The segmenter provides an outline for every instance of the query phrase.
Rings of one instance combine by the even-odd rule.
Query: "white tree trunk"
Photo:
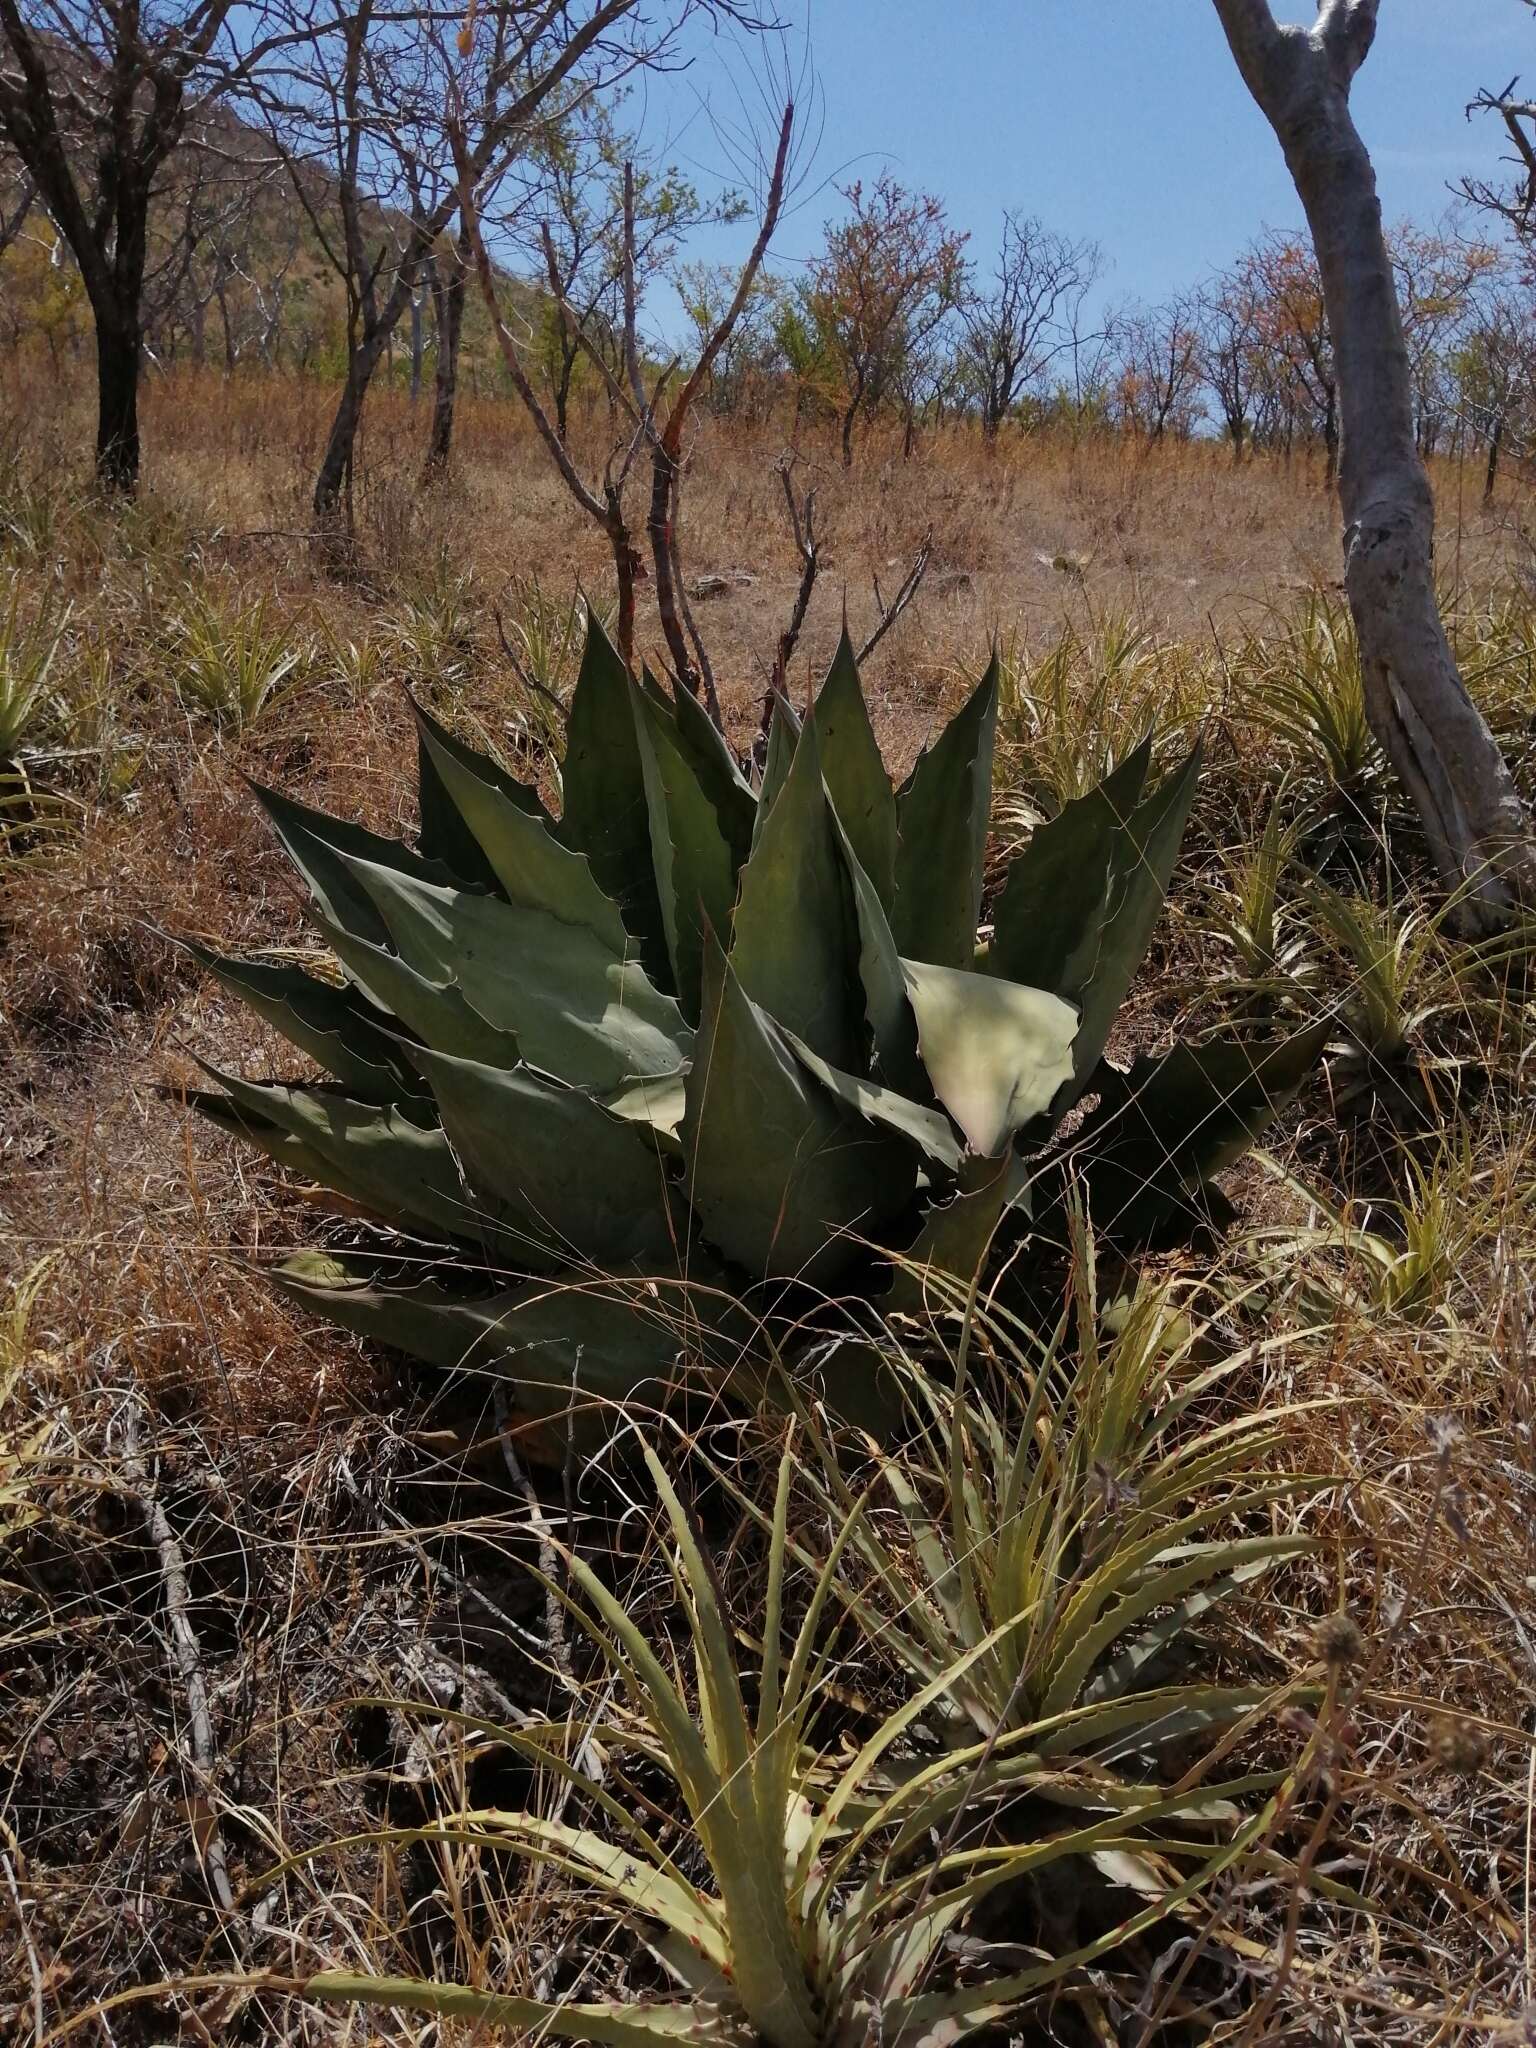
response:
[[[1536,901],[1536,854],[1523,806],[1496,741],[1465,691],[1439,616],[1433,574],[1434,508],[1430,484],[1415,442],[1408,361],[1371,159],[1350,114],[1349,88],[1374,39],[1379,0],[1323,0],[1313,28],[1276,24],[1268,0],[1213,0],[1239,69],[1280,142],[1313,236],[1335,349],[1342,432],[1339,487],[1344,523],[1345,583],[1359,639],[1369,721],[1412,799],[1463,928],[1488,929],[1503,921],[1516,897]]]

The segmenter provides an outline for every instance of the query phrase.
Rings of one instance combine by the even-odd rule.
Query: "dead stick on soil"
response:
[[[224,1911],[234,1912],[235,1903],[221,1831],[211,1805],[216,1749],[206,1681],[198,1642],[189,1617],[190,1593],[183,1553],[155,1491],[142,1450],[141,1411],[137,1396],[130,1395],[122,1421],[122,1474],[140,1506],[159,1559],[163,1589],[177,1667],[184,1686],[188,1706],[191,1761],[210,1803],[206,1835],[193,1834],[215,1896]]]
[[[572,1677],[570,1655],[565,1633],[565,1611],[555,1590],[562,1564],[549,1522],[532,1482],[517,1457],[511,1433],[510,1412],[505,1390],[499,1383],[495,1386],[493,1399],[498,1436],[509,1477],[528,1507],[529,1520],[539,1546],[539,1569],[546,1582],[546,1620],[551,1658],[568,1682]]]
[[[28,1928],[23,1902],[9,1853],[0,1851],[0,1861],[15,1909],[20,1936],[27,1954],[32,1984],[35,2037],[40,2048],[46,2033],[43,1979],[39,1959]]]

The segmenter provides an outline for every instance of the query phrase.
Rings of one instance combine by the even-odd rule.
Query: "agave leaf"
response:
[[[1082,993],[1082,1018],[1074,1054],[1074,1081],[1057,1108],[1063,1111],[1089,1081],[1103,1053],[1118,1012],[1141,965],[1163,906],[1197,785],[1202,749],[1198,741],[1181,767],[1174,771],[1137,807],[1124,831],[1116,836],[1112,864],[1110,898],[1092,974]]]
[[[593,930],[614,955],[623,956],[628,942],[620,912],[598,884],[586,857],[563,846],[541,819],[531,816],[457,752],[446,749],[423,727],[423,743],[446,790],[482,850],[508,901]]]
[[[296,966],[223,957],[193,941],[184,940],[185,949],[224,986],[363,1101],[389,1102],[421,1094],[420,1085],[389,1034],[380,1027],[378,1013],[351,988],[320,980]]]
[[[956,968],[973,964],[983,882],[983,864],[990,809],[999,666],[995,654],[980,684],[934,745],[921,756],[897,798],[899,825],[893,929],[903,957]]]
[[[989,1157],[1000,1153],[1023,1124],[1044,1111],[1072,1072],[1072,1044],[1079,1025],[1076,1011],[1054,995],[972,971],[904,958],[902,964],[907,993],[916,1017],[921,1057],[937,1096],[960,1127],[974,1152]]]
[[[767,749],[754,824],[754,838],[760,832],[768,814],[788,775],[800,734],[801,721],[786,696],[775,693],[771,707]]]
[[[415,1047],[412,1053],[433,1090],[446,1133],[473,1189],[495,1199],[498,1222],[565,1254],[568,1260],[622,1265],[651,1260],[676,1265],[680,1224],[669,1205],[660,1152],[643,1127],[613,1115],[589,1095],[554,1082],[525,1065],[506,1071]]]
[[[894,901],[898,825],[896,800],[869,718],[855,656],[845,623],[834,659],[816,700],[813,716],[826,786],[834,809],[862,869],[872,885],[883,909],[889,914]]]
[[[381,943],[372,943],[321,917],[318,923],[354,983],[406,1031],[439,1050],[494,1065],[512,1066],[520,1057],[516,1041],[490,1023],[466,1002],[460,990],[449,982],[430,980]]]
[[[494,898],[435,886],[368,863],[348,863],[385,921],[392,941],[411,970],[435,985],[455,984],[473,1011],[497,1032],[515,1040],[525,1060],[582,1087],[613,1090],[629,1079],[675,1071],[692,1042],[677,1003],[654,988],[636,958],[622,959],[592,928]]]
[[[713,938],[705,958],[704,1015],[686,1090],[687,1108],[681,1133],[689,1170],[689,1192],[706,1233],[722,1252],[752,1273],[828,1279],[854,1255],[855,1246],[841,1232],[867,1232],[906,1203],[915,1184],[916,1154],[910,1145],[850,1114],[832,1093],[806,1069],[768,1016],[749,997]]]
[[[665,925],[653,862],[651,820],[632,698],[637,688],[597,617],[589,610],[588,629],[581,667],[571,702],[562,775],[562,819],[557,830],[562,842],[587,856],[598,884],[617,903],[652,975],[664,974],[668,957]]]
[[[1008,1155],[995,1160],[972,1163],[995,1168],[971,1186],[960,1188],[947,1202],[937,1202],[927,1210],[916,1239],[899,1258],[893,1257],[894,1276],[886,1304],[894,1312],[916,1313],[939,1304],[947,1305],[945,1290],[932,1286],[933,1276],[943,1275],[968,1286],[981,1267],[1016,1184],[1016,1162]]]
[[[1096,969],[1109,903],[1114,852],[1140,801],[1151,756],[1150,734],[1095,790],[1066,804],[1055,818],[1038,826],[1025,849],[1013,859],[995,911],[990,960],[991,970],[1015,982],[1046,989],[1079,1005]]]
[[[548,815],[536,789],[517,780],[487,756],[467,746],[411,698],[418,729],[418,849],[424,858],[440,861],[461,883],[497,892],[500,884],[484,852],[465,822],[440,775],[427,742],[428,734],[439,753],[447,754],[492,786],[529,815],[548,824]]]
[[[673,716],[678,745],[689,762],[701,788],[715,810],[722,835],[730,852],[733,878],[750,853],[757,816],[757,800],[722,733],[715,726],[702,702],[679,688],[673,692]]]
[[[781,1036],[789,1044],[797,1059],[843,1104],[858,1115],[916,1144],[930,1164],[950,1174],[959,1172],[965,1152],[944,1112],[917,1103],[896,1091],[834,1068],[791,1032],[782,1029]]]
[[[632,727],[642,767],[649,819],[650,847],[674,983],[683,1014],[691,1020],[699,1015],[701,964],[706,929],[728,927],[736,890],[733,856],[716,811],[679,740],[673,718],[642,691],[631,692]]]
[[[925,1095],[931,1092],[918,1055],[916,1022],[907,996],[902,964],[883,904],[834,811],[853,900],[859,945],[858,969],[864,995],[864,1008],[878,1071],[884,1079],[909,1096]]]
[[[751,1000],[839,1068],[848,1069],[859,1063],[860,1005],[848,972],[855,941],[850,890],[835,817],[823,783],[815,722],[806,721],[788,775],[742,871],[731,952],[732,971]]]
[[[325,1256],[300,1255],[276,1269],[271,1278],[295,1302],[359,1335],[402,1351],[441,1370],[496,1376],[515,1385],[514,1412],[525,1426],[529,1454],[558,1465],[571,1447],[595,1449],[612,1437],[624,1403],[663,1406],[684,1377],[681,1331],[668,1307],[644,1281],[627,1285],[616,1278],[532,1281],[494,1293],[456,1292],[432,1282],[410,1287],[382,1286]]]
[[[324,917],[347,932],[376,944],[383,944],[388,934],[367,896],[346,869],[341,855],[365,860],[440,884],[451,884],[453,876],[440,862],[419,858],[399,843],[349,822],[327,815],[253,782],[249,785],[266,812],[288,856],[299,870]]]
[[[329,1971],[313,1974],[304,1985],[305,1996],[334,2003],[356,2003],[471,2023],[477,2031],[488,2029],[536,2039],[546,2033],[571,2041],[602,2044],[602,2048],[654,2048],[657,2041],[697,2043],[697,2048],[745,2048],[750,2031],[708,2006],[681,2001],[647,2005],[632,2001],[601,2003],[547,2001],[484,1991],[452,1982]]]
[[[601,1099],[609,1113],[625,1120],[649,1126],[670,1150],[681,1150],[677,1141],[686,1106],[686,1070],[681,1068],[671,1073],[631,1081]]]
[[[225,1091],[225,1097],[191,1096],[194,1108],[256,1145],[280,1163],[303,1170],[372,1213],[472,1241],[483,1234],[484,1222],[464,1186],[442,1130],[417,1123],[395,1107],[357,1101],[327,1086],[253,1083],[206,1066],[205,1070]]]
[[[1328,1026],[1319,1026],[1283,1040],[1252,1043],[1231,1039],[1195,1046],[1181,1043],[1162,1056],[1138,1059],[1127,1073],[1100,1069],[1101,1100],[1073,1135],[1064,1157],[1083,1179],[1098,1232],[1125,1242],[1160,1242],[1169,1231],[1186,1230],[1223,1206],[1210,1178],[1242,1155],[1313,1071],[1329,1039]]]

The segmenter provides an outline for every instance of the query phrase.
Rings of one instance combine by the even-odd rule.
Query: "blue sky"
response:
[[[1106,296],[1157,298],[1225,263],[1261,226],[1299,222],[1299,209],[1274,142],[1233,67],[1210,0],[807,0],[778,0],[807,27],[825,116],[813,173],[777,241],[779,267],[788,273],[815,248],[838,195],[825,185],[888,168],[904,183],[940,194],[981,260],[991,255],[1002,207],[1019,206],[1065,232],[1098,240],[1110,260]],[[1536,17],[1516,0],[1383,0],[1376,46],[1353,91],[1357,119],[1373,152],[1388,217],[1437,218],[1458,174],[1493,168],[1502,131],[1486,115],[1467,122],[1463,109],[1480,86],[1501,87],[1518,71],[1536,84]],[[699,177],[725,163],[710,115],[738,119],[736,81],[754,62],[750,50],[696,36],[692,68],[646,88],[645,130]],[[696,253],[721,261],[745,247],[742,232],[711,235]],[[1279,4],[1280,19],[1312,19],[1312,6]]]

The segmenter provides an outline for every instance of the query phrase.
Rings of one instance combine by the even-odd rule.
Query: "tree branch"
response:
[[[1322,0],[1312,37],[1328,58],[1335,81],[1346,94],[1354,77],[1369,54],[1376,33],[1379,0]]]

